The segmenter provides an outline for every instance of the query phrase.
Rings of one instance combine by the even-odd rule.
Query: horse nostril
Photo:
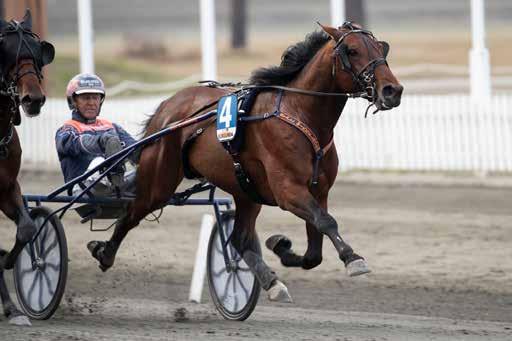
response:
[[[393,97],[396,91],[393,85],[385,85],[382,90],[382,94],[384,98],[388,98]]]
[[[43,106],[46,100],[45,96],[42,96],[32,97],[29,95],[27,95],[22,98],[21,103],[24,105],[36,105]]]

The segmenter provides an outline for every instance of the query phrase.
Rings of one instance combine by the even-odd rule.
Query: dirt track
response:
[[[293,305],[271,304],[263,294],[254,313],[245,323],[225,322],[210,305],[207,289],[202,293],[206,304],[186,303],[201,215],[211,211],[203,207],[167,208],[160,224],[145,222],[129,235],[112,269],[103,275],[86,251],[85,245],[88,240],[107,238],[111,233],[92,233],[71,213],[64,219],[71,259],[66,295],[56,315],[50,321],[35,321],[32,328],[19,329],[0,320],[0,340],[165,340],[170,339],[319,340],[512,340],[512,247],[512,188],[490,188],[475,186],[372,184],[366,183],[338,182],[330,198],[330,211],[342,226],[342,234],[358,252],[365,256],[373,270],[372,274],[358,278],[348,278],[330,243],[324,242],[324,262],[316,269],[309,271],[282,268],[274,256],[265,250],[264,257],[288,286],[295,301]],[[264,208],[257,222],[261,241],[275,233],[284,233],[294,241],[294,249],[302,253],[306,244],[304,225],[290,214],[274,208]],[[45,193],[60,184],[60,177],[28,175],[21,182],[25,192]],[[6,247],[15,233],[13,226],[4,219],[0,223],[1,246]],[[181,307],[186,309],[185,318],[174,315]]]

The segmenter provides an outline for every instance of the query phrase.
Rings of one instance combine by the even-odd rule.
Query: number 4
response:
[[[228,128],[230,127],[230,123],[232,119],[232,116],[230,111],[231,107],[231,103],[232,97],[227,97],[223,104],[219,118],[220,123],[224,123],[225,127]]]

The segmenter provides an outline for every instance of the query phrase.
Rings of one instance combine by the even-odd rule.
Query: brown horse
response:
[[[272,236],[266,243],[281,259],[284,265],[311,269],[321,263],[323,235],[327,235],[335,247],[349,274],[353,276],[369,272],[366,262],[339,235],[337,222],[327,211],[328,194],[338,172],[338,159],[336,149],[332,143],[333,131],[348,98],[357,95],[367,98],[381,111],[399,106],[403,88],[389,69],[386,59],[389,45],[376,39],[373,34],[354,24],[346,23],[339,28],[326,27],[286,50],[280,66],[260,69],[253,73],[251,83],[260,90],[244,125],[244,145],[239,154],[230,155],[217,140],[215,127],[210,120],[166,136],[142,150],[138,171],[136,198],[123,218],[118,221],[111,239],[107,242],[93,241],[87,246],[104,271],[113,265],[116,252],[128,231],[150,212],[165,205],[182,180],[187,169],[233,195],[236,205],[235,228],[230,242],[242,256],[272,300],[291,301],[286,288],[258,254],[255,247],[255,222],[262,204],[275,205],[305,220],[308,240],[307,250],[303,256],[295,255],[291,249],[291,242],[284,236]],[[162,103],[147,124],[146,135],[154,133],[173,123],[201,112],[231,90],[211,86],[186,88]],[[253,190],[245,190],[235,175],[234,169],[244,169]],[[185,141],[198,130],[202,132],[187,150],[185,165],[181,158]]]
[[[41,70],[43,66],[51,63],[54,57],[54,47],[49,43],[41,40],[31,30],[32,24],[30,12],[27,11],[21,23],[15,21],[7,22],[0,19],[0,188],[0,210],[17,224],[16,242],[10,252],[0,249],[0,296],[3,303],[4,315],[14,324],[31,324],[28,320],[16,307],[9,296],[3,274],[4,269],[12,269],[19,253],[36,232],[36,228],[23,203],[19,184],[17,178],[20,167],[22,150],[15,126],[21,123],[19,105],[21,104],[27,116],[36,116],[45,102],[45,97],[41,84],[42,75]]]

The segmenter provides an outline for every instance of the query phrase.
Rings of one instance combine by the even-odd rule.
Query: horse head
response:
[[[365,97],[374,104],[378,110],[386,110],[396,107],[400,104],[403,88],[390,70],[386,59],[389,51],[389,43],[382,41],[378,41],[371,32],[354,23],[347,22],[338,28],[320,25],[325,32],[333,39],[332,48],[332,55],[333,63],[332,72],[336,79],[337,87],[342,91],[356,92],[361,91],[366,93]]]
[[[35,116],[39,114],[41,108],[45,102],[45,95],[41,85],[42,75],[42,68],[53,61],[55,53],[53,45],[45,41],[41,41],[39,37],[32,31],[32,22],[30,12],[28,9],[21,23],[13,20],[8,22],[0,19],[0,94],[11,98],[14,110],[18,110],[20,103],[28,116]]]

